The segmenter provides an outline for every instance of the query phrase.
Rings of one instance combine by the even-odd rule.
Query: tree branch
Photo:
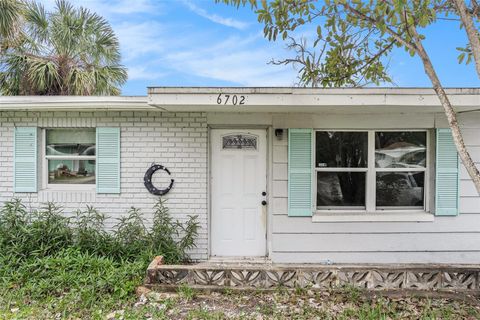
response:
[[[409,30],[413,36],[417,48],[417,52],[423,63],[426,74],[430,78],[433,87],[444,109],[450,127],[452,131],[452,136],[456,146],[459,155],[462,161],[474,183],[478,193],[480,194],[480,173],[472,159],[465,145],[463,138],[457,119],[456,113],[452,106],[448,97],[437,75],[429,56],[424,47],[415,26],[408,26]]]
[[[472,18],[464,1],[462,0],[453,0],[457,8],[458,13],[464,26],[470,43],[471,51],[472,51],[478,76],[480,77],[480,40],[478,32],[475,26]]]
[[[387,33],[391,35],[396,41],[400,43],[404,46],[413,51],[416,51],[417,49],[415,45],[405,40],[400,34],[396,32],[388,26],[385,26],[386,29],[385,29]],[[375,19],[360,12],[354,8],[352,7],[347,3],[342,3],[345,9],[349,10],[350,12],[358,17],[375,25],[379,24],[378,23],[377,19]]]

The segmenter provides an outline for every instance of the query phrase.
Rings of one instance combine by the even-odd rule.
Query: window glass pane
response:
[[[426,132],[375,132],[375,162],[377,168],[406,168],[425,167],[426,163]]]
[[[337,206],[341,207],[350,206],[356,206],[365,207],[365,191],[366,183],[365,185],[366,172],[317,172],[317,207],[326,206]]]
[[[398,206],[406,207],[411,206],[424,206],[424,172],[383,172],[381,173],[377,173],[376,182],[376,205],[381,207]]]
[[[368,132],[346,132],[320,131],[316,133],[316,167],[367,167]]]
[[[51,184],[95,184],[95,160],[48,160],[48,170],[49,168],[48,183]]]
[[[48,129],[46,135],[46,155],[71,155],[94,156],[95,154],[96,133],[94,128],[92,129]]]

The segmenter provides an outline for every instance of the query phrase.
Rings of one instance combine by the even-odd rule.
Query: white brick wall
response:
[[[207,125],[205,113],[123,112],[0,112],[0,201],[3,202],[14,197],[21,198],[31,208],[38,208],[42,202],[53,201],[61,205],[67,215],[79,208],[83,208],[87,205],[91,205],[112,218],[107,221],[107,227],[111,227],[116,223],[115,219],[125,214],[130,207],[134,206],[142,209],[146,217],[150,218],[151,209],[157,198],[149,193],[143,185],[144,173],[154,161],[169,168],[175,181],[174,187],[165,197],[171,213],[176,219],[185,220],[188,215],[197,215],[201,228],[196,248],[191,253],[192,259],[207,259]],[[37,193],[13,193],[13,126],[37,126],[41,128],[72,127],[121,126],[121,195],[96,194],[94,190],[90,191],[63,191],[41,190]],[[42,175],[43,169],[39,167],[39,182],[43,179]]]

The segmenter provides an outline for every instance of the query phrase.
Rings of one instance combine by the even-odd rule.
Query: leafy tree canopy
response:
[[[416,38],[409,29],[410,27],[423,28],[439,19],[449,19],[450,14],[457,15],[451,0],[425,0],[419,1],[395,0],[379,1],[369,0],[365,1],[329,0],[322,1],[310,0],[278,0],[268,1],[246,0],[216,0],[236,7],[250,5],[257,15],[260,23],[264,24],[264,34],[270,41],[279,38],[290,40],[289,47],[297,53],[296,57],[280,61],[273,61],[277,64],[300,64],[299,76],[302,84],[309,86],[337,87],[342,86],[360,86],[371,84],[392,83],[387,71],[388,58],[393,48],[402,47],[413,56],[416,52],[415,47]],[[302,40],[295,39],[295,31],[303,25],[316,26],[316,38],[309,44]],[[468,44],[465,48],[459,48],[459,62],[470,62],[472,55]],[[419,40],[423,39],[424,35],[419,35]]]
[[[301,25],[310,24],[317,24],[317,38],[313,45],[323,42],[319,57],[312,62],[309,54],[304,55],[304,47],[295,47],[300,54],[293,62],[301,63],[300,78],[304,84],[328,86],[337,86],[360,85],[372,82],[378,85],[382,81],[390,82],[382,58],[388,56],[394,47],[402,47],[412,55],[417,55],[421,60],[426,74],[429,78],[443,108],[459,155],[480,195],[480,172],[471,157],[465,145],[455,110],[444,89],[423,43],[425,37],[421,32],[424,28],[440,19],[450,19],[456,21],[464,28],[470,42],[463,48],[458,48],[460,52],[458,59],[460,63],[474,60],[477,71],[480,78],[480,43],[478,27],[480,15],[480,7],[476,0],[469,1],[461,0],[332,0],[317,1],[313,0],[261,0],[217,0],[215,1],[237,6],[250,4],[257,14],[259,22],[263,23],[265,36],[273,41],[280,35],[284,40]]]
[[[6,95],[120,95],[120,86],[127,81],[127,71],[120,63],[120,55],[119,42],[110,25],[104,18],[82,7],[76,8],[64,0],[57,0],[55,8],[52,12],[47,12],[42,4],[33,1],[13,0],[0,0],[0,93]]]

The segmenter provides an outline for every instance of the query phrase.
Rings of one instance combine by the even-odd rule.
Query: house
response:
[[[198,215],[201,228],[196,248],[191,254],[193,259],[225,258],[229,259],[266,257],[273,262],[291,263],[480,263],[480,198],[464,167],[459,161],[441,105],[433,90],[426,88],[309,89],[305,88],[214,88],[152,87],[146,97],[76,97],[70,96],[0,97],[0,200],[5,201],[15,197],[22,198],[28,207],[36,208],[46,201],[53,201],[64,207],[66,214],[90,204],[110,217],[118,217],[134,206],[148,212],[159,196],[149,192],[163,192],[173,216],[181,220],[192,214]],[[467,146],[476,163],[480,163],[480,89],[454,88],[446,90],[457,112]],[[151,179],[144,180],[145,174],[153,164],[161,166]]]

